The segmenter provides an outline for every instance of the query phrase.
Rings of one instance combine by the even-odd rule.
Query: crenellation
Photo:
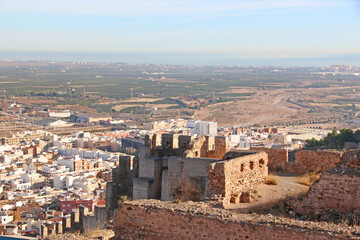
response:
[[[181,135],[179,135],[178,138],[178,147],[180,150],[181,148],[183,152],[184,151],[190,148],[190,145],[191,141],[195,138],[191,136]]]

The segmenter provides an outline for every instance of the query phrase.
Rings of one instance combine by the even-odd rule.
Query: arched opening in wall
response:
[[[262,168],[265,163],[266,162],[262,159],[260,160],[259,161],[259,167]]]
[[[238,194],[231,194],[230,203],[238,204],[240,201],[240,195]]]
[[[251,202],[250,198],[250,194],[247,192],[243,192],[241,195],[239,201],[240,199],[240,203],[249,203]]]
[[[254,162],[252,160],[250,163],[250,169],[253,170],[254,168]]]
[[[198,151],[195,151],[195,157],[198,157],[199,155]]]
[[[245,167],[245,165],[243,164],[241,164],[241,169],[240,169],[242,173],[244,171]]]

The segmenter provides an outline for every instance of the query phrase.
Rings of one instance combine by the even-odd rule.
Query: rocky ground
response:
[[[45,240],[89,240],[98,239],[107,240],[114,236],[114,232],[111,230],[94,230],[90,231],[86,231],[82,234],[78,232],[72,233],[59,234],[47,237]]]

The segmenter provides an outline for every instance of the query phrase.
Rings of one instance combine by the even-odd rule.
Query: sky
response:
[[[249,56],[275,57],[280,56],[295,56],[302,57],[338,54],[360,54],[360,0],[254,0],[250,1],[238,0],[100,0],[0,0],[0,52],[50,52],[107,53],[190,54],[237,54]]]

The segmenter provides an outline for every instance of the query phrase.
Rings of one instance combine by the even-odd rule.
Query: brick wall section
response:
[[[312,216],[318,216],[332,210],[352,214],[360,215],[360,152],[356,151],[348,151],[343,156],[339,164],[335,168],[325,171],[321,176],[320,180],[311,186],[305,199],[295,205],[295,211],[303,215]]]
[[[295,153],[295,162],[283,162],[283,169],[285,172],[289,172],[302,174],[313,171],[324,171],[334,167],[338,164],[343,153],[334,151],[322,151],[304,150],[300,150]]]
[[[225,160],[208,165],[208,174],[209,178],[208,189],[208,195],[215,195],[223,197],[222,203],[224,206],[229,205],[231,200],[235,203],[239,202],[242,194],[247,193],[254,188],[255,185],[264,181],[268,173],[267,164],[268,160],[266,152],[228,152],[224,157],[225,159],[229,158],[231,160]]]
[[[290,219],[284,219],[267,215],[268,216],[243,214],[235,214],[226,210],[215,208],[209,208],[200,203],[188,203],[174,204],[167,202],[162,202],[155,200],[139,200],[137,201],[124,203],[118,210],[116,217],[114,226],[115,234],[114,240],[121,239],[144,239],[153,240],[170,239],[174,240],[193,239],[205,240],[216,239],[245,239],[258,240],[262,239],[273,240],[284,240],[286,239],[299,240],[309,239],[314,240],[329,240],[358,239],[360,235],[360,227],[343,227],[328,223],[323,223],[307,222]]]
[[[284,162],[285,163],[288,162],[288,151],[284,149],[263,148],[253,147],[249,149],[253,151],[263,151],[267,153],[268,155],[268,169],[271,171],[275,171],[282,167]]]

